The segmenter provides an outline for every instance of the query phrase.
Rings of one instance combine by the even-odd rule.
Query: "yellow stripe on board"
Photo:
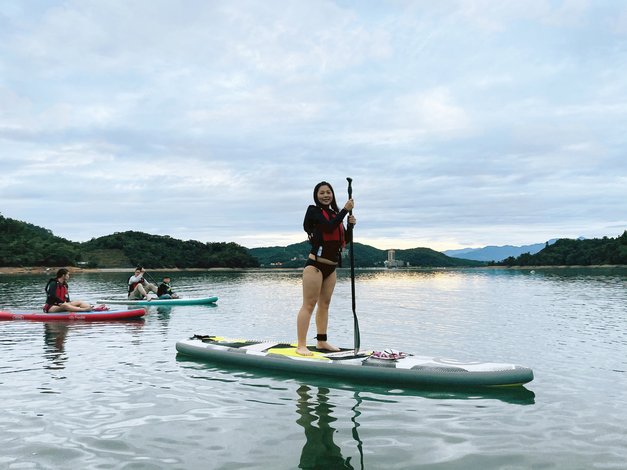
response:
[[[313,354],[309,356],[304,356],[296,353],[296,345],[291,345],[295,347],[286,348],[288,347],[276,348],[269,348],[266,352],[270,354],[276,354],[286,356],[296,357],[308,359],[322,360],[327,361],[331,361],[322,353],[314,351],[309,351]]]
[[[253,343],[255,342],[249,340],[243,339],[234,339],[218,336],[210,336],[209,338],[213,341],[219,343],[223,342],[230,343]]]
[[[313,351],[309,351],[313,354],[309,356],[304,356],[296,353],[297,344],[290,344],[290,347],[285,347],[271,348],[265,351],[268,354],[275,354],[285,356],[327,361],[332,360],[324,356],[324,353]],[[234,339],[217,336],[211,336],[211,339],[219,344],[224,342],[233,344],[236,343],[249,343],[254,344],[260,342],[242,339]]]

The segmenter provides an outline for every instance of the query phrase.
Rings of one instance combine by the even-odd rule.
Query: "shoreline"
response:
[[[29,274],[42,274],[53,275],[61,268],[67,268],[71,274],[84,273],[124,272],[133,272],[135,267],[119,268],[86,268],[67,266],[54,267],[36,266],[34,267],[0,267],[0,275]],[[247,268],[187,268],[183,269],[177,268],[158,268],[148,270],[155,272],[173,272],[196,271],[235,271]]]
[[[482,266],[470,268],[471,269],[493,269],[516,270],[534,270],[557,269],[580,269],[584,268],[597,269],[604,268],[608,269],[613,268],[627,268],[627,265],[544,265],[540,266]],[[231,271],[241,271],[245,270],[250,271],[258,270],[271,271],[301,269],[303,268],[219,268],[162,268],[150,269],[150,271],[157,272],[185,272],[222,271],[226,272]],[[31,267],[0,267],[0,275],[43,274],[50,275],[54,275],[57,270],[65,266],[56,267],[36,266]],[[121,272],[133,272],[134,267],[106,268],[96,268],[66,267],[71,274],[90,273]],[[406,268],[396,268],[392,270],[421,269],[470,269],[467,267],[416,267]],[[376,269],[387,270],[386,268],[356,268],[359,269]]]

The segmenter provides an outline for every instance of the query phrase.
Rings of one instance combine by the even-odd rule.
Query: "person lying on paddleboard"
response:
[[[180,297],[173,292],[170,285],[171,279],[167,276],[163,278],[163,282],[159,285],[157,293],[159,299],[177,299]]]
[[[46,302],[42,309],[46,313],[54,313],[66,311],[73,312],[90,311],[93,307],[88,303],[80,300],[70,301],[68,282],[70,275],[69,270],[65,268],[60,268],[56,274],[56,278],[50,278],[45,288],[46,296]]]
[[[153,292],[157,295],[158,290],[157,286],[145,280],[144,277],[145,269],[141,266],[137,266],[132,276],[128,279],[128,300],[148,300],[148,292]]]
[[[349,199],[345,204],[342,210],[338,208],[332,186],[328,183],[323,181],[316,185],[313,192],[313,197],[315,204],[308,207],[303,223],[303,227],[307,234],[312,247],[303,271],[303,302],[297,317],[297,354],[308,356],[313,354],[307,349],[306,339],[313,310],[316,306],[317,348],[322,350],[333,351],[340,350],[327,342],[328,313],[329,307],[336,282],[336,269],[341,261],[341,252],[347,240],[343,220],[354,206],[354,199]],[[348,218],[349,224],[356,224],[356,219],[351,214]]]

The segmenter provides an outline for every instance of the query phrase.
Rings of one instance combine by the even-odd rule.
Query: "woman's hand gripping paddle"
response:
[[[349,239],[350,239],[349,246],[349,250],[351,274],[351,285],[352,305],[352,309],[354,320],[354,354],[357,355],[359,351],[360,343],[360,336],[358,320],[356,312],[355,289],[355,270],[353,238],[353,224],[348,223]],[[352,178],[347,177],[348,185],[348,198],[352,200]],[[349,216],[352,216],[352,210],[349,210]]]

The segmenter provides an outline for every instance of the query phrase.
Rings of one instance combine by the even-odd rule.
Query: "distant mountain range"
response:
[[[488,262],[493,261],[499,262],[509,257],[517,257],[525,253],[536,254],[547,246],[555,243],[558,239],[552,239],[547,242],[521,246],[503,245],[505,246],[488,246],[481,248],[470,248],[454,250],[448,250],[441,252],[447,256],[471,260]]]

